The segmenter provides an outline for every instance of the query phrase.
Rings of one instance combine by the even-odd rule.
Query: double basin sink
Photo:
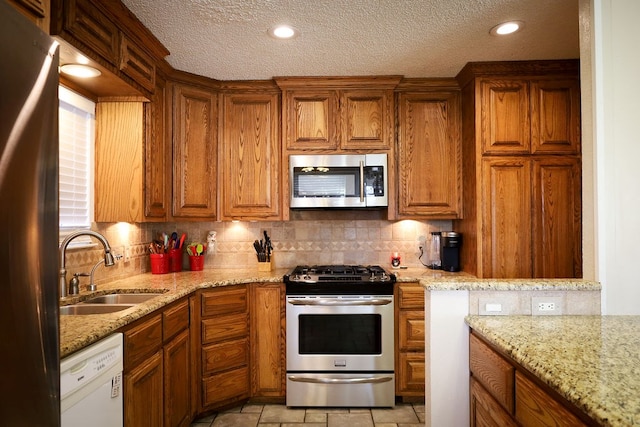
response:
[[[97,296],[75,304],[60,307],[60,315],[75,315],[106,314],[121,311],[132,307],[138,304],[145,302],[162,294],[161,291],[156,293],[114,293],[105,295]]]

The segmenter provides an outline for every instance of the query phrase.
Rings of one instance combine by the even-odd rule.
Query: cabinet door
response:
[[[531,117],[532,153],[561,154],[580,154],[580,88],[578,79],[570,79],[568,80],[548,80],[532,81],[531,86]]]
[[[398,170],[399,177],[398,214],[402,217],[458,218],[461,212],[462,193],[461,188],[461,142],[459,130],[460,124],[460,102],[458,93],[428,93],[420,94],[402,93],[399,97],[399,123]]]
[[[474,378],[470,378],[470,423],[471,427],[514,427],[518,425],[512,418],[508,412],[501,406],[493,398]]]
[[[130,372],[124,376],[124,424],[128,427],[154,427],[161,426],[163,422],[163,377],[162,352],[160,351],[153,355]]]
[[[283,91],[283,118],[286,146],[288,150],[306,150],[310,149],[333,150],[338,148],[339,110],[339,99],[337,91],[325,90],[317,90],[313,91]]]
[[[217,111],[216,95],[206,90],[178,83],[174,88],[173,97],[174,104],[173,129],[173,150],[174,154],[173,185],[173,213],[174,217],[216,219],[216,175],[215,171],[217,146],[216,141],[217,127],[216,123]]]
[[[530,140],[529,87],[528,82],[524,80],[496,80],[492,79],[480,81],[481,99],[480,103],[482,146],[482,154],[529,154],[531,144]]]
[[[145,158],[144,195],[144,207],[145,219],[152,221],[166,221],[168,217],[170,194],[171,160],[171,146],[165,133],[167,129],[166,116],[166,82],[162,78],[157,78],[154,92],[150,102],[144,104],[145,114],[145,135],[144,154]]]
[[[19,11],[37,25],[40,29],[49,34],[50,6],[50,0],[8,0],[8,3],[13,5]]]
[[[482,277],[505,278],[523,278],[532,277],[533,271],[532,267],[531,166],[529,159],[511,157],[503,159],[493,158],[482,159],[482,197],[480,204],[482,211],[482,229],[483,235],[481,247],[482,253]]]
[[[164,411],[165,427],[176,427],[189,426],[191,418],[190,383],[191,378],[190,373],[191,368],[189,331],[185,330],[164,346],[163,354],[164,368]]]
[[[534,195],[533,200],[534,277],[549,278],[567,278],[582,277],[581,198],[581,168],[579,159],[566,157],[544,157],[533,160]]]
[[[425,396],[425,356],[424,352],[416,352],[404,353],[399,354],[397,366],[398,370],[396,378],[396,394],[404,396]]]
[[[392,146],[394,139],[394,120],[393,91],[379,90],[348,90],[341,93],[341,121],[340,125],[341,137],[341,149],[388,149]]]
[[[251,330],[252,378],[252,396],[273,396],[280,397],[285,395],[285,321],[284,284],[260,284],[251,286]]]
[[[278,96],[274,94],[229,94],[224,96],[221,123],[222,128],[220,180],[222,184],[222,194],[221,219],[266,219],[273,220],[280,219],[280,170],[279,166],[280,146],[278,131]]]
[[[122,33],[120,34],[120,54],[119,69],[141,86],[149,91],[154,91],[156,74],[155,71],[155,63],[151,56],[145,52],[142,48]]]

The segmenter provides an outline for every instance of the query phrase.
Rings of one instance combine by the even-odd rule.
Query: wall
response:
[[[147,246],[158,233],[187,233],[187,242],[196,241],[205,242],[209,231],[216,231],[217,239],[213,253],[208,254],[205,263],[205,268],[256,268],[256,258],[253,246],[254,240],[263,238],[263,230],[267,231],[273,243],[274,251],[273,261],[276,268],[289,268],[303,264],[378,264],[390,269],[390,257],[392,252],[399,252],[402,259],[402,264],[411,267],[420,267],[418,241],[421,236],[426,237],[425,247],[428,246],[431,231],[451,230],[451,221],[420,221],[406,220],[400,221],[345,219],[301,219],[283,222],[187,222],[151,224],[105,223],[94,224],[93,229],[103,233],[116,253],[122,253],[124,245],[130,246],[132,255],[130,262],[118,261],[114,267],[99,266],[94,275],[97,284],[150,271]],[[75,272],[90,271],[93,265],[102,258],[102,246],[88,249],[74,249],[67,252],[68,278]],[[426,248],[422,260],[426,263]],[[80,283],[89,283],[84,277]]]
[[[637,162],[640,157],[640,117],[638,106],[640,90],[636,77],[640,75],[640,55],[637,50],[640,43],[640,26],[636,23],[640,12],[640,2],[636,0],[592,0],[593,42],[592,46],[593,66],[595,148],[596,168],[596,210],[597,232],[596,279],[602,283],[603,314],[640,314],[640,288],[637,277],[638,248],[640,199],[638,188],[640,181],[640,169]]]

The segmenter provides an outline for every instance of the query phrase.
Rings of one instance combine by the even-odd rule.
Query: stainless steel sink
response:
[[[78,304],[139,304],[161,295],[161,293],[116,293],[112,294],[103,295],[92,298]]]
[[[80,315],[103,314],[116,312],[124,310],[134,306],[136,304],[95,304],[80,303],[61,307],[60,308],[60,315]]]

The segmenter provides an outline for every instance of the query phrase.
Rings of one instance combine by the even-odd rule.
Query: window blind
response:
[[[93,215],[92,209],[93,201],[93,152],[95,128],[95,103],[74,93],[60,85],[59,96],[59,216],[60,236],[61,240],[73,230],[90,228]],[[85,244],[90,243],[89,237],[85,239],[76,239],[76,243]]]

